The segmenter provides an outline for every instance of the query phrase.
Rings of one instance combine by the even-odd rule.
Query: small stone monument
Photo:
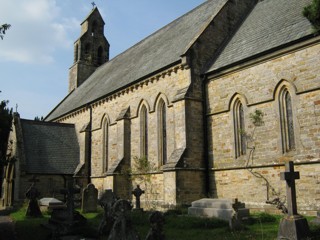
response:
[[[26,196],[29,200],[28,207],[27,206],[26,216],[31,217],[40,217],[42,216],[38,202],[38,197],[40,196],[40,192],[37,190],[35,186],[36,182],[39,182],[39,178],[38,180],[35,176],[35,174],[32,179],[29,180],[29,182],[33,182],[29,189],[27,191]]]
[[[141,195],[145,193],[145,191],[141,190],[140,186],[138,184],[137,186],[132,192],[133,195],[135,196],[136,200],[135,202],[136,206],[135,210],[138,210],[143,211],[143,210],[140,205],[140,199]]]
[[[297,213],[296,192],[295,184],[295,180],[300,178],[299,172],[294,172],[294,163],[291,161],[285,163],[285,172],[280,172],[280,179],[286,181],[287,202],[288,208],[288,213],[280,222],[278,234],[278,239],[283,239],[298,240],[307,238],[310,232],[307,220],[303,217]]]
[[[81,211],[84,213],[92,212],[96,212],[97,211],[98,197],[98,191],[92,183],[89,183],[85,189],[83,190],[82,197]]]
[[[192,206],[188,208],[188,214],[191,215],[203,217],[213,217],[218,218],[225,221],[228,221],[231,229],[237,229],[241,227],[241,221],[249,217],[249,209],[245,208],[245,204],[240,202],[237,198],[235,199],[221,199],[205,198],[192,202]]]
[[[165,221],[164,216],[161,212],[157,211],[155,211],[150,215],[149,219],[151,227],[151,228],[148,233],[145,240],[165,240],[165,236],[163,232],[163,228]]]

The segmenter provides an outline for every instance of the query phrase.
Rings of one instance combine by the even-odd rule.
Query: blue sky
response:
[[[10,106],[14,108],[18,103],[18,111],[22,118],[32,119],[36,116],[46,116],[68,93],[68,71],[73,62],[73,42],[80,36],[80,23],[92,9],[91,0],[0,0],[0,24],[9,22],[12,26],[5,36],[4,40],[0,40],[0,92],[0,100],[10,100]],[[105,21],[105,34],[110,44],[110,58],[114,57],[152,33],[205,1],[206,0],[94,0]]]

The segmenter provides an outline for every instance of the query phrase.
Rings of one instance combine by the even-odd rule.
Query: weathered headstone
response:
[[[137,186],[132,192],[132,193],[135,197],[136,198],[135,200],[136,206],[135,210],[143,210],[140,205],[140,199],[141,195],[145,193],[145,191],[141,190],[140,186],[138,184]]]
[[[138,240],[140,239],[137,233],[133,228],[129,215],[130,211],[132,210],[132,206],[131,203],[125,200],[120,199],[113,205],[112,209],[115,219],[112,229],[108,238],[108,240]]]
[[[38,202],[38,198],[40,195],[40,193],[35,186],[36,182],[39,182],[39,178],[38,180],[34,175],[33,178],[28,181],[33,183],[27,191],[26,196],[29,200],[27,209],[26,214],[26,216],[33,217],[40,217],[42,216]]]
[[[106,189],[102,194],[99,199],[99,203],[104,210],[104,215],[100,223],[98,232],[100,237],[103,239],[107,239],[110,233],[115,220],[112,210],[112,206],[113,206],[117,199],[111,189]]]
[[[290,161],[285,164],[285,172],[280,172],[280,179],[286,181],[287,205],[288,213],[281,221],[279,227],[278,235],[278,239],[284,239],[297,240],[304,239],[308,237],[310,232],[307,220],[303,217],[297,213],[296,192],[295,184],[295,180],[300,178],[299,172],[294,172],[294,165],[292,161]]]
[[[165,236],[163,232],[163,228],[165,221],[164,215],[160,212],[159,211],[155,211],[150,215],[149,219],[151,227],[151,228],[148,233],[145,240],[165,240]]]
[[[92,183],[90,183],[83,191],[82,198],[81,211],[84,213],[92,212],[96,212],[97,211],[98,197],[98,191]]]

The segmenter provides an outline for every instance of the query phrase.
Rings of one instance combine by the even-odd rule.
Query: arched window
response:
[[[103,60],[103,49],[101,45],[98,49],[98,56],[97,61],[99,66],[103,64],[104,63]]]
[[[103,149],[102,166],[102,170],[103,172],[107,172],[108,168],[109,150],[109,124],[107,118],[104,120],[103,127],[103,146],[102,144]]]
[[[281,133],[283,153],[288,152],[295,149],[295,141],[294,126],[293,117],[292,102],[290,94],[287,88],[285,88],[280,92],[279,99],[280,114],[281,132]]]
[[[140,157],[143,158],[143,157],[148,158],[148,118],[147,109],[145,105],[144,104],[141,108],[140,115]]]
[[[158,110],[158,126],[159,132],[158,134],[159,138],[158,143],[159,141],[159,159],[161,164],[164,165],[167,163],[167,134],[166,115],[166,107],[165,103],[162,99],[159,101]]]
[[[239,99],[235,101],[233,112],[234,120],[234,128],[235,148],[235,157],[237,158],[241,156],[246,154],[246,145],[245,130],[245,126],[244,113],[243,106],[240,100]]]
[[[78,44],[75,45],[74,54],[74,62],[77,62],[78,60],[79,46]]]

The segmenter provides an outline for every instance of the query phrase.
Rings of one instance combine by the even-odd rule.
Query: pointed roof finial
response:
[[[96,6],[95,2],[93,2],[91,3],[93,8]]]

